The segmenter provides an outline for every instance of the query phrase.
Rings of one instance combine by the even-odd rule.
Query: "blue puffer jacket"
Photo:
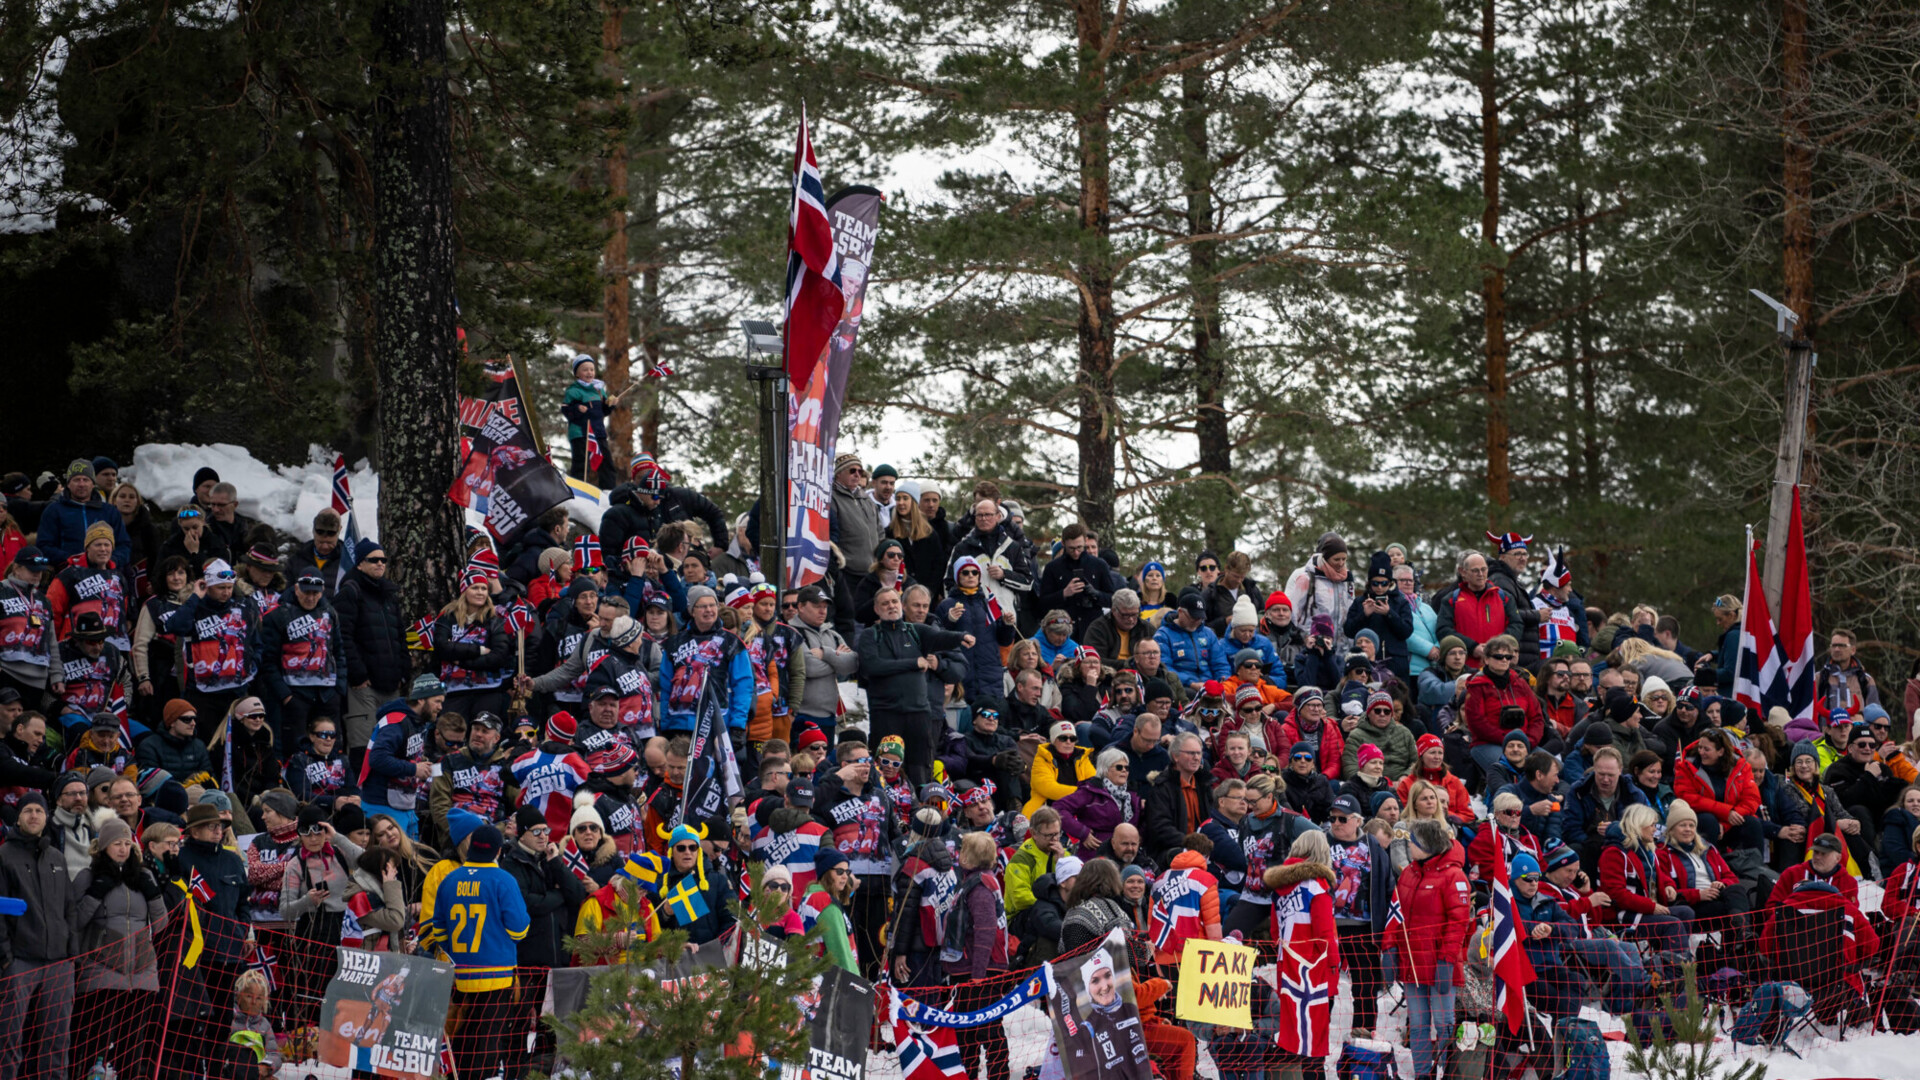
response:
[[[1155,637],[1161,648],[1163,665],[1177,676],[1183,684],[1190,685],[1212,680],[1225,680],[1231,676],[1229,652],[1211,629],[1202,624],[1191,632],[1178,627],[1172,614],[1163,622]]]
[[[131,566],[131,541],[120,513],[97,493],[86,503],[79,502],[65,491],[46,505],[40,520],[36,544],[56,569],[64,565],[68,559],[84,550],[84,539],[87,531],[93,524],[106,523],[113,528],[115,540],[113,561],[123,567]]]
[[[1233,656],[1243,649],[1252,649],[1261,655],[1262,666],[1268,677],[1277,686],[1283,689],[1287,688],[1287,675],[1285,666],[1271,640],[1264,635],[1256,632],[1248,642],[1242,644],[1230,634],[1221,640],[1222,649],[1228,664],[1231,678]]]

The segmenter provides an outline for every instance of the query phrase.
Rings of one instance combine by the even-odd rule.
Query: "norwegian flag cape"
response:
[[[537,749],[515,760],[510,767],[520,794],[520,806],[533,806],[541,811],[555,834],[569,836],[574,794],[590,777],[590,768],[580,755],[570,752],[562,754]]]
[[[1201,917],[1201,901],[1205,894],[1217,888],[1217,882],[1209,872],[1195,868],[1171,870],[1152,884],[1149,914],[1149,936],[1156,953],[1179,955],[1188,939],[1204,936],[1205,930]]]
[[[957,1045],[957,1034],[953,1028],[939,1026],[917,1027],[906,1018],[906,1000],[889,984],[886,988],[887,1003],[887,1028],[898,1057],[903,1080],[963,1080],[968,1074]]]
[[[917,848],[904,862],[901,869],[916,889],[919,897],[918,916],[922,941],[929,949],[936,949],[943,945],[946,921],[957,897],[957,878],[951,862],[944,868],[937,867],[922,858]]]
[[[1274,939],[1278,948],[1275,977],[1279,999],[1277,1044],[1285,1051],[1307,1057],[1324,1057],[1329,1054],[1332,1002],[1339,983],[1340,961],[1330,885],[1332,874],[1327,868],[1300,860],[1291,860],[1274,870],[1275,894],[1273,917]]]
[[[778,834],[766,830],[753,840],[752,857],[772,865],[784,865],[792,876],[794,893],[803,896],[816,878],[814,859],[826,837],[827,829],[816,821],[808,821],[790,833]]]

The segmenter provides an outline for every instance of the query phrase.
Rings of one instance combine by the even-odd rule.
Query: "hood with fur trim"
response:
[[[1316,863],[1300,860],[1267,868],[1262,878],[1267,888],[1277,894],[1312,878],[1318,878],[1330,886],[1334,881],[1331,869]]]

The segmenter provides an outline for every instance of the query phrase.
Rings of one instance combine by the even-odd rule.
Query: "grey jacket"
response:
[[[880,540],[882,526],[881,509],[864,490],[848,493],[836,483],[832,485],[830,519],[830,538],[842,551],[851,575],[857,577],[873,562],[875,549]]]
[[[157,962],[152,942],[166,923],[165,901],[157,892],[152,900],[123,882],[116,883],[104,898],[88,895],[95,877],[91,865],[73,883],[77,902],[74,917],[83,958],[80,962],[76,989],[80,992],[158,990]]]
[[[363,852],[362,848],[336,834],[332,841],[337,857],[329,856],[310,856],[301,848],[287,861],[280,893],[279,911],[282,919],[292,922],[322,907],[307,895],[310,890],[325,885],[330,893],[323,903],[326,911],[343,912],[351,893],[357,891],[353,877],[353,868]],[[324,864],[324,877],[318,872]]]
[[[801,637],[804,649],[820,648],[824,656],[815,658],[810,651],[805,652],[805,670],[801,701],[794,706],[798,714],[833,717],[837,713],[840,699],[837,681],[852,678],[859,668],[859,656],[828,621],[817,628],[810,627],[803,619],[796,618],[789,624]],[[844,654],[837,651],[846,645],[850,650]]]

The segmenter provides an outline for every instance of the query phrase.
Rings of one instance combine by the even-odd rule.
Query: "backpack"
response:
[[[1611,1060],[1605,1041],[1597,1024],[1591,1020],[1572,1018],[1559,1021],[1555,1028],[1553,1054],[1553,1080],[1607,1080],[1611,1072]]]
[[[1728,1034],[1734,1042],[1750,1045],[1775,1045],[1783,1038],[1791,1022],[1807,1015],[1812,1005],[1811,996],[1796,983],[1775,981],[1765,983],[1758,987],[1747,1004],[1740,1009]]]
[[[1395,1053],[1392,1044],[1374,1040],[1359,1039],[1348,1041],[1343,1047],[1336,1065],[1336,1080],[1399,1080]]]

